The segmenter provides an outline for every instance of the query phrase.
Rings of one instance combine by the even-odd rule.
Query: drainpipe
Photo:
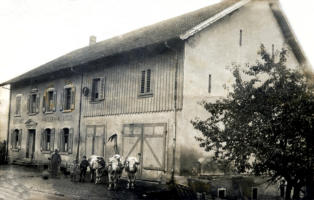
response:
[[[80,141],[80,135],[81,119],[81,115],[82,99],[82,93],[83,77],[83,72],[81,72],[81,78],[80,93],[80,97],[79,112],[78,127],[78,141],[77,150],[76,159],[78,163],[79,161],[79,157]]]
[[[6,144],[7,142],[6,149],[6,161],[8,161],[8,151],[9,147],[8,149],[9,143],[10,127],[11,110],[11,99],[12,93],[11,86],[10,84],[9,95],[9,105],[8,118],[7,133],[7,139]]]
[[[176,59],[175,68],[175,79],[174,94],[173,99],[174,97],[174,129],[173,146],[173,154],[171,176],[171,183],[174,183],[175,167],[176,161],[175,157],[176,153],[176,146],[177,128],[177,88],[178,70],[178,54],[177,50],[169,46],[167,42],[165,42],[165,45],[166,47],[174,52],[175,52],[175,61]]]

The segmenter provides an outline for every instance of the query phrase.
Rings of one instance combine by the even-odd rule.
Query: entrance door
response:
[[[29,129],[28,132],[27,148],[26,151],[26,158],[30,158],[32,161],[34,157],[35,147],[35,142],[36,130],[34,129]]]
[[[165,154],[166,132],[166,124],[162,123],[158,123],[154,124],[136,124],[124,125],[123,129],[122,150],[122,154],[124,158],[131,156],[140,158],[140,168],[138,174],[138,178],[152,180],[158,180],[165,171]]]
[[[86,156],[88,157],[92,155],[104,156],[105,142],[105,126],[92,125],[88,125],[90,126],[87,126],[86,139],[86,147],[85,145],[86,151]]]

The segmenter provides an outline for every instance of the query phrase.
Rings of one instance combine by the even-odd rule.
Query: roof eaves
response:
[[[221,19],[227,15],[231,13],[240,8],[252,0],[242,0],[225,9],[211,17],[197,25],[190,29],[184,33],[180,35],[180,39],[185,40],[202,30],[206,28],[217,21]]]
[[[304,65],[309,64],[306,62],[308,62],[305,56],[304,52],[301,47],[284,13],[283,13],[280,5],[279,2],[273,2],[275,3],[270,3],[269,5],[276,20],[284,37],[286,42],[290,47],[292,50],[292,51],[300,65]]]

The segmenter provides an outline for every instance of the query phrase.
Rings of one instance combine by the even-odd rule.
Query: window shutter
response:
[[[146,92],[150,92],[151,90],[151,70],[149,69],[148,68],[147,73],[146,88]]]
[[[39,109],[40,105],[39,107],[40,103],[40,99],[39,92],[36,96],[36,113],[39,113]]]
[[[18,148],[20,151],[21,147],[22,135],[22,129],[19,129],[18,142]]]
[[[46,111],[46,96],[47,92],[45,91],[43,95],[42,108],[42,112],[45,113]]]
[[[65,90],[64,88],[61,94],[60,101],[60,111],[63,111],[64,106],[65,102]]]
[[[58,148],[60,152],[64,150],[62,149],[61,148],[64,142],[64,133],[63,129],[60,129],[59,140],[58,144]]]
[[[45,130],[43,129],[41,129],[41,135],[40,146],[40,150],[43,151],[44,149],[44,148],[45,140],[44,142],[45,138],[44,136],[45,134]]]
[[[50,138],[50,151],[52,151],[53,153],[54,149],[54,145],[55,141],[54,143],[55,139],[55,128],[53,128],[51,129]]]
[[[71,128],[70,127],[69,132],[68,147],[68,153],[72,153],[73,151],[72,152],[73,144],[73,140],[74,130],[75,129]]]
[[[71,110],[74,110],[75,108],[75,86],[73,86],[71,90]]]
[[[57,94],[55,90],[53,93],[53,112],[57,111],[56,110],[57,98]]]
[[[101,78],[100,79],[100,88],[99,95],[99,99],[102,100],[105,98],[105,78],[103,77]]]
[[[141,78],[140,89],[140,93],[144,93],[145,91],[145,70],[141,72]]]
[[[11,131],[11,142],[10,140],[11,144],[11,149],[13,149],[14,143],[15,136],[14,138],[15,132],[13,128]]]
[[[27,114],[31,113],[30,112],[30,106],[31,100],[30,102],[31,96],[32,95],[28,95],[27,100]]]

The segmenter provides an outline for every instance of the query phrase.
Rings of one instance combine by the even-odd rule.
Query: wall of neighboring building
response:
[[[78,141],[78,132],[79,108],[81,85],[81,76],[73,73],[67,77],[57,78],[55,77],[61,77],[61,74],[56,74],[52,78],[48,77],[46,81],[40,82],[33,80],[33,84],[28,84],[12,85],[11,111],[10,126],[10,136],[15,129],[22,130],[21,145],[20,150],[15,150],[11,148],[11,141],[9,141],[9,158],[10,162],[16,162],[25,161],[27,144],[29,139],[29,130],[32,129],[36,130],[35,137],[35,145],[34,149],[35,151],[33,161],[36,164],[48,163],[48,159],[51,155],[52,151],[42,152],[41,149],[41,145],[42,133],[44,129],[55,129],[55,133],[54,146],[51,150],[59,148],[60,137],[60,130],[64,128],[74,129],[73,138],[72,153],[62,153],[62,165],[66,165],[66,163],[72,162],[76,157]],[[65,85],[69,85],[74,86],[76,90],[75,95],[75,107],[69,112],[64,112],[61,110],[63,102],[63,95],[62,95]],[[55,88],[56,94],[56,112],[43,113],[43,92],[49,88]],[[39,97],[39,112],[36,114],[27,114],[27,99],[33,89],[37,89]],[[20,116],[15,116],[16,104],[16,96],[21,94],[21,112]],[[11,135],[8,139],[12,140]]]
[[[0,124],[0,141],[7,140],[7,135],[8,119],[9,105],[9,101],[10,89],[9,91],[10,86],[8,85],[6,86],[0,87],[0,119],[1,117]]]
[[[181,147],[181,172],[188,172],[192,170],[191,159],[195,162],[205,160],[201,157],[211,157],[212,153],[205,153],[204,149],[200,148],[194,137],[202,134],[194,129],[190,121],[198,117],[204,120],[208,115],[204,108],[197,103],[203,100],[213,102],[222,97],[226,97],[227,91],[223,85],[230,85],[234,81],[231,72],[226,68],[234,63],[244,66],[248,63],[254,64],[258,57],[257,53],[262,43],[270,53],[274,44],[275,50],[279,50],[283,47],[289,48],[286,44],[280,29],[270,9],[267,1],[252,1],[237,11],[225,17],[209,27],[193,36],[186,41],[184,59],[184,90],[183,109],[182,113],[179,117],[178,143]],[[297,66],[298,64],[292,52],[293,51],[289,51],[287,64],[291,66]],[[223,174],[222,170],[218,168],[209,168],[204,170],[213,174]],[[209,73],[211,76],[211,91],[208,93],[209,81]],[[240,46],[240,30],[242,30],[242,43]]]

